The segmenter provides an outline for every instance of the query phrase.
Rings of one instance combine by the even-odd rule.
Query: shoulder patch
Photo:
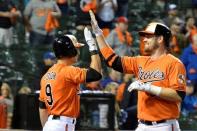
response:
[[[186,84],[186,79],[184,75],[182,74],[178,74],[178,83],[181,85]]]

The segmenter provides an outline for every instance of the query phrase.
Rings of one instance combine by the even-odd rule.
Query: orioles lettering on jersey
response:
[[[139,67],[139,79],[143,81],[144,82],[148,82],[159,81],[164,79],[164,73],[158,69],[155,70],[143,71],[142,67]]]

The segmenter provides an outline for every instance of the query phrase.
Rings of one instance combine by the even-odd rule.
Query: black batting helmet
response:
[[[150,34],[160,36],[161,34],[164,38],[166,47],[169,47],[169,43],[171,36],[171,30],[165,25],[161,23],[155,22],[153,22],[149,24],[148,25],[143,31],[139,31],[139,35],[142,36],[147,35],[145,34]]]
[[[53,48],[55,55],[57,58],[68,57],[73,57],[77,55],[77,50],[74,45],[73,41],[71,37],[74,37],[76,39],[74,36],[70,35],[60,35],[62,36],[58,36],[57,39],[56,37],[53,43]]]

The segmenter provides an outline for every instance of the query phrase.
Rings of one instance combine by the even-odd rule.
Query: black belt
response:
[[[54,120],[60,120],[60,116],[56,115],[53,115],[52,118]],[[72,123],[74,124],[75,123],[75,119],[73,119]]]
[[[60,120],[60,116],[54,115],[53,115],[52,119],[56,120]]]
[[[139,120],[140,123],[147,125],[153,125],[162,123],[166,122],[166,120],[152,121],[143,120]]]

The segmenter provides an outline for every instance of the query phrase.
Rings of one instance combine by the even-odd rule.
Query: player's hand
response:
[[[97,46],[95,41],[90,30],[86,27],[84,29],[84,35],[86,42],[87,43],[89,47],[89,51],[96,51],[97,50]]]
[[[130,92],[134,90],[145,91],[150,91],[151,85],[150,83],[144,83],[140,81],[135,81],[133,82],[129,85],[128,90]]]
[[[92,10],[89,10],[89,12],[91,19],[91,26],[92,24],[93,33],[97,36],[102,35],[103,32],[102,31],[99,27],[96,19],[94,14]]]

